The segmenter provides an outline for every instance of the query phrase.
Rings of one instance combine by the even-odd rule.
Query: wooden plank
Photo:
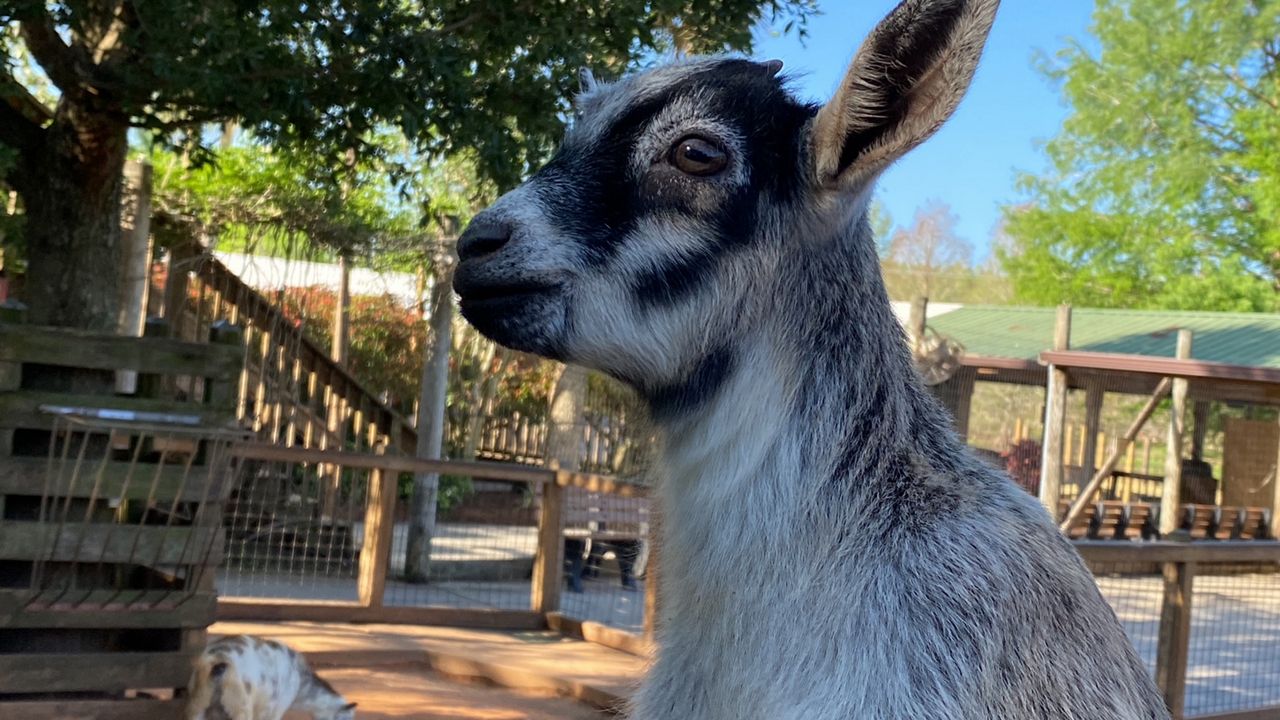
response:
[[[181,699],[167,700],[138,699],[134,700],[52,701],[0,701],[0,716],[13,720],[177,720],[182,717],[185,700]]]
[[[555,478],[557,474],[553,470],[494,462],[419,459],[407,457],[331,450],[280,447],[271,444],[254,442],[238,444],[232,447],[232,455],[244,459],[296,463],[331,464],[349,468],[380,468],[395,472],[454,474],[476,478],[530,483],[547,482]],[[602,482],[610,479],[599,476]]]
[[[86,460],[79,474],[72,477],[73,458],[69,458],[66,468],[60,469],[56,460],[53,467],[53,481],[49,489],[50,494],[59,497],[90,497],[97,483],[96,496],[100,498],[123,498],[133,500],[144,500],[151,496],[154,482],[154,499],[171,500],[176,496],[182,501],[197,501],[218,495],[219,487],[210,487],[208,466],[193,466],[184,484],[183,477],[187,472],[184,466],[170,463],[162,465],[140,464],[133,466],[126,462],[111,461],[104,464],[94,460]],[[45,478],[50,469],[48,458],[11,457],[0,459],[0,494],[42,495],[45,491]]]
[[[225,426],[234,420],[234,414],[228,410],[212,408],[198,403],[111,395],[74,394],[28,391],[21,391],[0,393],[0,426],[9,427],[52,429],[54,418],[51,414],[41,411],[41,406],[101,409],[181,415],[198,419],[199,424],[207,426]]]
[[[1258,384],[1280,384],[1280,368],[1245,366],[1210,361],[1139,355],[1085,351],[1055,351],[1041,352],[1039,359],[1041,363],[1068,368],[1100,370],[1122,373],[1140,374]]]
[[[154,565],[215,564],[221,560],[223,530],[205,528],[69,523],[61,527],[53,523],[7,520],[0,524],[0,560],[41,560],[59,562],[130,563],[147,566]],[[211,549],[208,542],[216,543]]]
[[[564,571],[564,549],[563,534],[564,491],[558,483],[548,483],[543,486],[542,500],[538,531],[538,545],[533,568],[531,590],[531,605],[534,612],[547,613],[559,610]]]
[[[359,602],[366,607],[378,607],[382,605],[390,561],[391,548],[395,524],[395,508],[397,475],[375,468],[370,474],[365,520],[364,538],[359,559],[357,582]]]
[[[77,691],[115,691],[144,688],[176,688],[186,686],[191,670],[192,654],[181,652],[123,652],[119,653],[98,653],[0,654],[0,693],[72,692]]]
[[[35,609],[24,607],[29,595],[27,590],[0,589],[0,628],[203,628],[212,623],[217,602],[216,593],[204,592],[184,597],[182,592],[124,590],[94,591],[87,596],[83,591],[69,591],[61,600],[65,603],[92,603],[81,607],[65,607],[50,609]],[[113,603],[103,606],[103,602]]]
[[[1192,614],[1193,586],[1195,563],[1163,563],[1162,570],[1164,584],[1156,660],[1156,682],[1162,693],[1173,720],[1184,720],[1186,682]]]
[[[1188,720],[1280,720],[1280,705],[1272,705],[1265,708],[1193,716]]]
[[[1044,431],[1044,442],[1042,450],[1041,477],[1038,494],[1042,504],[1056,518],[1064,477],[1063,438],[1066,419],[1066,408],[1069,383],[1069,378],[1065,370],[1051,364],[1046,392]],[[1057,312],[1054,340],[1054,350],[1065,350],[1069,348],[1071,322],[1071,306],[1059,305]]]
[[[1102,564],[1128,564],[1174,562],[1213,563],[1280,563],[1280,541],[1237,540],[1233,541],[1194,542],[1155,542],[1133,543],[1106,541],[1076,541],[1072,544],[1086,562]]]
[[[492,629],[533,630],[547,629],[545,615],[530,611],[497,610],[430,607],[363,607],[355,603],[291,602],[271,602],[221,598],[217,604],[217,621],[262,621],[329,622],[367,624],[401,624]]]
[[[643,658],[651,657],[654,647],[646,636],[624,631],[591,621],[584,621],[569,617],[559,612],[547,613],[547,624],[550,629],[559,632],[563,635],[579,639]]]
[[[240,371],[241,351],[237,348],[167,339],[126,337],[74,329],[0,323],[0,362],[26,362],[68,367],[113,370],[125,369],[143,373],[186,375],[232,380]]]
[[[1177,530],[1177,516],[1179,507],[1182,482],[1183,436],[1188,389],[1188,381],[1184,378],[1175,378],[1172,383],[1170,419],[1166,437],[1166,455],[1161,500],[1161,513],[1159,523],[1159,531],[1162,537]],[[1182,329],[1177,332],[1176,357],[1181,360],[1189,359],[1192,351],[1192,334],[1190,330]]]

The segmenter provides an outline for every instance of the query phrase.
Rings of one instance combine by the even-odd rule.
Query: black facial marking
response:
[[[581,243],[588,261],[599,265],[610,261],[624,236],[633,229],[638,220],[661,212],[688,215],[713,227],[714,238],[723,248],[748,242],[756,236],[757,202],[767,194],[777,203],[791,202],[804,186],[800,147],[803,126],[817,109],[794,100],[769,66],[745,60],[725,60],[698,71],[624,112],[602,136],[589,142],[570,142],[538,173],[540,198],[565,232]],[[711,118],[732,128],[743,140],[745,186],[711,188],[668,167],[669,173],[651,172],[636,178],[629,170],[636,140],[657,114],[674,101],[696,96],[699,117]],[[637,283],[637,295],[651,282]]]
[[[734,361],[734,355],[730,347],[724,346],[712,351],[702,359],[688,376],[671,384],[642,389],[642,394],[648,402],[654,418],[660,421],[681,416],[699,408],[714,396],[730,375]]]
[[[679,260],[674,259],[656,268],[641,274],[632,282],[632,293],[642,311],[673,304],[692,293],[706,281],[714,272],[717,266],[716,256],[708,250],[703,249]]]

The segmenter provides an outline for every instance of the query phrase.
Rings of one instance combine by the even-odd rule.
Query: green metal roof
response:
[[[1193,331],[1192,357],[1196,359],[1250,366],[1280,368],[1280,314],[1123,310],[1074,308],[1072,315],[1071,349],[1170,357],[1174,356],[1177,330],[1185,328]],[[1054,308],[967,305],[929,318],[928,324],[937,331],[958,340],[964,347],[967,355],[1035,360],[1041,351],[1051,348],[1056,312]]]

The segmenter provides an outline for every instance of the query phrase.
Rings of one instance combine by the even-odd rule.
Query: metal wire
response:
[[[1250,568],[1201,568],[1195,577],[1192,604],[1192,622],[1187,681],[1186,711],[1190,715],[1249,710],[1280,705],[1280,576],[1275,565]]]
[[[216,549],[218,514],[208,508],[220,504],[222,481],[231,464],[227,448],[244,434],[171,423],[172,417],[142,413],[98,412],[88,408],[44,408],[54,416],[48,443],[47,465],[34,525],[42,541],[41,554],[31,562],[27,608],[61,609],[176,606],[200,592],[201,578]],[[159,481],[174,454],[182,457],[183,474],[176,486],[159,491]],[[133,501],[133,479],[140,472],[152,472],[152,481],[144,502]],[[108,490],[108,477],[120,480]],[[191,478],[193,467],[201,476]]]

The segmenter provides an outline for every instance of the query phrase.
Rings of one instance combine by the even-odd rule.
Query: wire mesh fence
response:
[[[643,631],[646,584],[649,580],[650,530],[650,500],[641,493],[626,496],[568,487],[564,495],[564,550],[568,591],[562,598],[562,608],[565,614],[576,619],[597,622],[632,632]]]
[[[372,470],[312,462],[286,462],[252,459],[243,461],[229,500],[223,520],[227,536],[226,558],[219,579],[219,592],[225,596],[351,601],[357,600],[356,574]]]
[[[1191,632],[1187,675],[1186,708],[1189,716],[1250,710],[1280,706],[1280,576],[1274,563],[1255,567],[1205,567],[1198,572],[1194,580]]]
[[[53,416],[43,483],[38,495],[11,494],[4,498],[5,554],[3,586],[14,586],[25,577],[29,588],[25,607],[66,610],[176,607],[198,595],[220,556],[217,528],[228,477],[234,474],[229,447],[243,434],[184,424],[185,416],[78,408],[46,407]]]
[[[441,607],[510,610],[529,610],[531,605],[531,579],[538,546],[538,511],[537,486],[522,482],[487,479],[481,480],[447,475],[440,478],[441,483],[465,481],[478,488],[436,508],[428,545],[419,538],[426,534],[415,527],[412,504],[406,495],[396,505],[396,519],[384,603],[394,606]]]
[[[1152,563],[1090,563],[1096,582],[1103,597],[1112,608],[1123,627],[1128,638],[1153,675],[1155,671],[1164,584],[1159,567]]]

